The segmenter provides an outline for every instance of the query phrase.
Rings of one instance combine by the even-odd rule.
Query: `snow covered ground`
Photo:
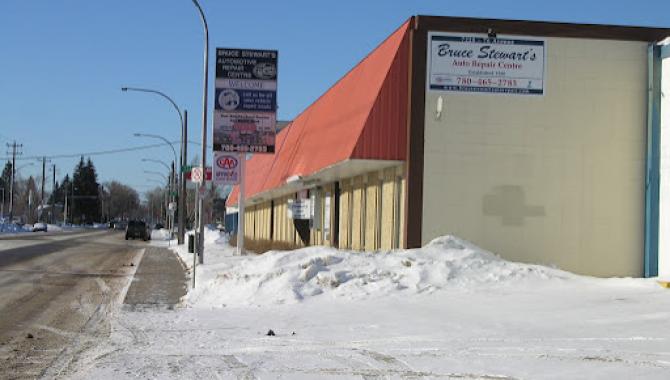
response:
[[[287,252],[270,252],[261,256],[234,256],[234,251],[217,231],[207,231],[205,265],[196,266],[196,288],[189,291],[182,308],[175,311],[151,310],[140,312],[120,311],[113,324],[111,338],[80,361],[81,369],[74,378],[120,379],[127,378],[194,378],[393,379],[504,379],[629,378],[667,379],[670,371],[670,291],[659,287],[653,279],[601,279],[579,276],[552,268],[508,262],[455,237],[441,237],[422,249],[374,253],[356,253],[317,247]],[[189,268],[194,258],[179,245],[177,252]],[[266,335],[271,328],[275,336]]]

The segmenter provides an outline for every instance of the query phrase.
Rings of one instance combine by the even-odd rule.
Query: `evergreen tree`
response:
[[[99,194],[99,185],[95,168],[90,158],[85,162],[82,156],[74,171],[72,180],[73,184],[74,199],[72,203],[73,219],[74,223],[92,223],[100,220],[100,216],[101,206]]]
[[[9,192],[10,185],[11,181],[12,169],[12,165],[11,161],[7,161],[7,162],[4,168],[0,177],[0,187],[4,188],[8,195]],[[4,197],[8,197],[9,196],[7,195]]]

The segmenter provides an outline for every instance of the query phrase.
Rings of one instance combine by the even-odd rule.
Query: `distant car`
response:
[[[47,232],[47,224],[45,223],[35,223],[32,228],[32,232]]]
[[[130,238],[140,238],[146,241],[150,239],[150,234],[147,226],[145,222],[141,221],[129,221],[126,228],[125,239],[127,240]]]
[[[119,230],[124,230],[128,227],[127,226],[128,223],[124,221],[118,221],[114,223],[114,229]]]

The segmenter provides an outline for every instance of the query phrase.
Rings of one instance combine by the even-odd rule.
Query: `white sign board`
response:
[[[191,181],[197,183],[201,183],[202,181],[202,172],[201,167],[193,167],[191,171]]]
[[[289,199],[287,203],[288,217],[292,219],[310,219],[311,215],[311,210],[310,203],[311,203],[309,199]]]
[[[428,90],[443,91],[537,95],[543,95],[545,83],[545,40],[511,36],[490,38],[484,35],[431,32],[428,38]]]
[[[240,158],[238,154],[234,154],[221,152],[214,152],[213,177],[214,184],[223,185],[233,185],[239,183],[240,173],[239,174],[240,164]]]
[[[329,240],[330,238],[330,232],[331,202],[331,195],[330,193],[326,193],[326,195],[324,205],[324,223],[323,227],[324,235],[324,239]]]

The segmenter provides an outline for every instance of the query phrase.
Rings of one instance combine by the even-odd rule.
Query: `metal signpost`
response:
[[[274,50],[261,50],[217,48],[216,61],[215,103],[214,111],[213,144],[215,158],[214,171],[214,179],[216,184],[226,184],[239,183],[239,199],[237,243],[238,254],[244,254],[244,168],[247,153],[266,153],[273,154],[275,150],[276,120],[277,63],[278,52]],[[238,156],[225,153],[240,153]]]

